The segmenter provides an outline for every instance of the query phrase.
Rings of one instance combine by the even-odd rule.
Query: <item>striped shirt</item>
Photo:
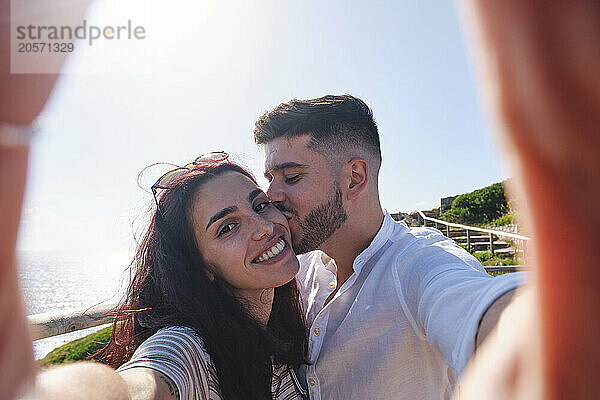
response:
[[[222,400],[215,368],[210,356],[204,349],[202,341],[192,328],[175,326],[161,329],[141,344],[134,353],[131,359],[117,369],[118,372],[137,367],[146,367],[157,371],[169,377],[177,386],[181,400]],[[278,400],[302,400],[291,373],[291,369],[286,366],[274,366],[272,382],[272,398]]]

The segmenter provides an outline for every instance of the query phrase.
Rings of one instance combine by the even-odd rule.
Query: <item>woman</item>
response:
[[[302,362],[306,351],[305,325],[299,305],[299,296],[294,277],[300,266],[291,248],[291,238],[286,218],[274,207],[249,173],[238,165],[229,162],[225,153],[213,153],[166,174],[152,187],[157,207],[133,261],[133,279],[113,325],[113,335],[104,353],[104,360],[118,371],[134,398],[229,399],[300,399],[302,391],[293,372]]]

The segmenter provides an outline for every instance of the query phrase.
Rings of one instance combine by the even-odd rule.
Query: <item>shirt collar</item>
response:
[[[380,228],[368,247],[359,254],[355,259],[353,263],[353,268],[356,275],[359,275],[365,263],[388,241],[392,235],[396,226],[398,225],[387,211],[386,211]]]

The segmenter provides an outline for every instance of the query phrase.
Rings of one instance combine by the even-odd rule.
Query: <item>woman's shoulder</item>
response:
[[[159,351],[166,351],[172,355],[182,357],[188,360],[197,357],[208,363],[212,364],[210,357],[206,350],[202,339],[194,329],[183,326],[171,326],[160,329],[142,343],[136,351],[136,353],[150,351],[154,352]],[[141,355],[134,353],[134,358]]]
[[[171,326],[160,329],[144,341],[140,345],[135,351],[130,361],[126,363],[120,368],[133,366],[142,362],[144,363],[153,360],[163,363],[168,362],[181,368],[187,370],[200,368],[204,370],[206,376],[212,376],[210,372],[214,369],[212,360],[205,348],[202,340],[195,330],[191,328],[182,326]]]
[[[170,326],[159,329],[141,344],[156,342],[175,340],[189,346],[196,346],[204,348],[203,342],[201,338],[194,329],[183,326]]]
[[[134,353],[131,359],[116,370],[123,371],[131,368],[144,367],[163,373],[171,379],[177,386],[182,398],[219,398],[215,367],[209,355],[205,350],[202,339],[192,328],[180,326],[173,326],[160,329],[141,344]]]
[[[169,326],[160,329],[155,333],[147,339],[155,338],[154,339],[158,338],[173,337],[182,338],[188,341],[190,341],[204,348],[202,339],[194,329],[186,326]]]

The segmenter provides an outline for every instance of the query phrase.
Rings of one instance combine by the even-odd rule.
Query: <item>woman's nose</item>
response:
[[[266,237],[271,237],[274,232],[274,223],[267,219],[262,216],[255,216],[254,219],[253,240],[260,240]]]

